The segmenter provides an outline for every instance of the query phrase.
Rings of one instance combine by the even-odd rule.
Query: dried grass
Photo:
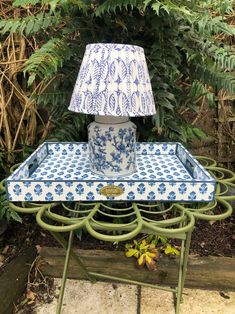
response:
[[[21,145],[33,146],[41,137],[45,138],[48,132],[42,132],[38,135],[38,126],[43,124],[43,121],[38,113],[36,103],[32,96],[44,89],[42,83],[32,85],[31,88],[27,87],[27,77],[23,74],[24,63],[33,52],[38,48],[36,40],[33,36],[29,41],[24,35],[20,36],[16,33],[6,35],[0,44],[0,148],[7,152],[7,160],[11,161],[14,151]],[[12,7],[12,1],[5,0],[0,2],[0,19],[15,18],[35,14],[38,10],[37,6],[34,8],[20,9]]]

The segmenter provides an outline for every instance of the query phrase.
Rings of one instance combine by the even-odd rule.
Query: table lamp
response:
[[[88,125],[88,137],[90,168],[92,172],[101,176],[114,177],[120,177],[132,174],[136,171],[136,155],[135,151],[136,135],[136,125],[129,120],[129,117],[145,116],[152,115],[156,113],[153,95],[147,66],[144,53],[144,49],[138,46],[132,45],[106,43],[104,44],[98,43],[87,45],[70,103],[69,110],[82,113],[91,114],[95,116],[95,121]]]

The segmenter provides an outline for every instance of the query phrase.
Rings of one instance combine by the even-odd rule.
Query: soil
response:
[[[225,256],[230,257],[235,256],[235,236],[234,232],[235,220],[235,211],[233,215],[224,220],[215,222],[214,221],[210,222],[199,220],[197,222],[193,232],[190,250],[192,254],[196,254],[202,256],[214,255],[215,256]],[[17,255],[28,246],[36,246],[39,251],[42,246],[50,246],[59,247],[59,245],[48,231],[41,229],[37,224],[34,216],[30,215],[29,216],[25,215],[23,218],[23,223],[11,222],[4,234],[0,236],[0,264],[0,275],[3,270],[6,263],[10,261],[13,257]],[[88,233],[84,232],[78,235],[78,237],[82,236],[80,241],[76,236],[74,242],[75,246],[83,249],[124,250],[125,243],[114,244],[111,242],[104,242],[91,237]]]

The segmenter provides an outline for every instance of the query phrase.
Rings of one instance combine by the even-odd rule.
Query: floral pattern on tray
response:
[[[132,200],[145,201],[209,201],[213,199],[215,190],[215,181],[193,157],[179,143],[149,143],[137,144],[137,172],[129,176],[121,177],[113,179],[96,175],[91,172],[88,157],[89,152],[87,143],[49,143],[44,144],[21,165],[6,181],[9,200],[16,201],[75,201],[108,200],[112,199],[134,201]],[[99,192],[104,186],[112,186],[114,185],[120,187],[124,193],[114,198],[105,196]],[[31,162],[40,157],[41,161],[38,166],[30,176],[26,172]],[[186,160],[190,160],[190,169],[186,168]],[[37,152],[45,151],[46,145],[47,156]],[[179,156],[176,154],[180,150]],[[27,175],[22,177],[22,173]]]

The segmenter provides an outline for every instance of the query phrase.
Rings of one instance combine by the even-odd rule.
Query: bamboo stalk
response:
[[[0,107],[1,105],[2,118],[3,116],[2,122],[4,127],[3,131],[5,140],[5,144],[8,151],[11,151],[12,147],[12,141],[10,129],[7,117],[6,109],[5,96],[3,85],[1,82],[0,86],[1,98]]]

